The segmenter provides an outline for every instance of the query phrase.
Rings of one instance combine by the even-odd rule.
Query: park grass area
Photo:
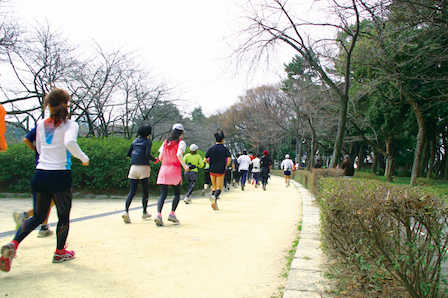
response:
[[[426,190],[430,191],[433,195],[441,197],[448,201],[448,180],[437,180],[425,178],[418,178],[417,183],[415,187],[421,188],[422,190]],[[371,179],[380,181],[387,182],[387,177],[381,175],[377,175],[371,172],[363,171],[356,171],[354,178],[359,179]],[[404,185],[410,185],[410,177],[399,177],[395,176],[391,184]]]
[[[418,178],[417,183],[415,187],[420,188],[429,192],[433,195],[443,198],[448,201],[448,180],[437,180],[425,178]],[[300,170],[293,173],[292,178],[303,185],[308,189],[311,190],[311,172],[306,170]],[[356,171],[353,179],[368,179],[375,180],[383,182],[387,182],[387,177],[381,175],[377,175],[369,171]],[[410,177],[403,177],[395,176],[392,182],[388,182],[396,185],[410,185]],[[278,176],[283,176],[282,171],[278,170],[273,170],[271,174]]]

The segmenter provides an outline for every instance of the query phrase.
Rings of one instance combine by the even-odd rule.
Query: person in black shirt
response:
[[[226,168],[231,162],[231,155],[229,150],[223,145],[224,139],[224,133],[220,131],[214,134],[216,140],[216,144],[207,150],[205,158],[206,158],[206,162],[210,164],[210,176],[212,184],[212,193],[210,197],[211,205],[214,211],[218,209],[217,202],[223,186]]]
[[[345,155],[344,159],[346,160],[342,163],[341,168],[344,172],[344,177],[349,177],[349,178],[353,177],[354,173],[354,168],[353,164],[350,159],[350,157],[349,155]]]

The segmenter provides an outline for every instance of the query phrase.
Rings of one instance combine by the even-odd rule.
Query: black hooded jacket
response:
[[[130,147],[128,151],[127,156],[132,158],[131,159],[130,164],[133,165],[150,165],[150,160],[153,161],[157,160],[151,154],[152,141],[146,138],[139,136],[133,142]]]

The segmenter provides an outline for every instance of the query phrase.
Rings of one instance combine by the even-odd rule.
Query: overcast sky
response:
[[[266,84],[277,83],[284,75],[283,64],[292,60],[293,51],[287,48],[281,49],[269,67],[260,64],[257,72],[248,72],[242,68],[237,72],[233,61],[227,58],[231,52],[226,39],[236,33],[238,29],[235,25],[237,19],[242,16],[242,12],[233,0],[194,0],[190,1],[180,0],[149,1],[133,0],[122,1],[88,0],[67,1],[47,0],[9,0],[14,14],[19,17],[23,25],[35,26],[36,20],[42,23],[48,22],[53,30],[59,30],[72,43],[81,45],[96,41],[104,48],[118,49],[123,47],[127,51],[135,51],[158,78],[174,89],[171,93],[173,97],[179,97],[187,101],[184,112],[190,112],[194,107],[201,106],[207,116],[228,107],[237,100],[238,96],[244,95],[245,90]]]

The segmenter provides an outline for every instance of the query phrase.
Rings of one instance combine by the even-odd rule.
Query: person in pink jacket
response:
[[[168,193],[168,189],[169,185],[172,185],[174,189],[174,198],[172,204],[171,212],[169,215],[168,220],[178,225],[179,221],[176,217],[175,212],[180,200],[180,194],[182,179],[182,173],[181,168],[183,167],[186,172],[189,168],[184,161],[183,155],[186,150],[186,143],[181,138],[184,132],[183,124],[174,124],[174,125],[167,139],[163,143],[159,150],[159,159],[162,163],[157,178],[157,183],[161,188],[161,193],[157,205],[157,210],[158,214],[154,220],[157,226],[163,226],[162,214],[161,214],[164,203]]]

